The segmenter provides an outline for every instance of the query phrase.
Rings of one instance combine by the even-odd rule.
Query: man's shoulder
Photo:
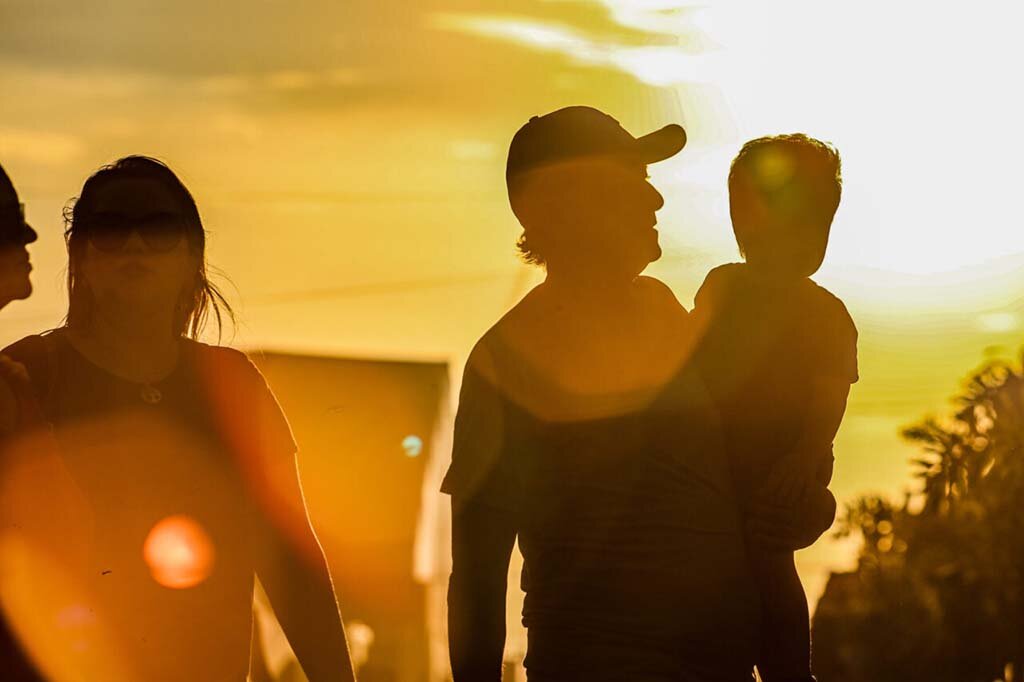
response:
[[[639,291],[645,294],[660,300],[670,301],[678,303],[678,301],[670,287],[660,280],[650,276],[642,275],[636,278],[635,283]]]
[[[474,346],[470,354],[470,362],[474,364],[492,364],[515,351],[529,346],[550,323],[550,302],[546,299],[540,286],[533,289],[501,316],[480,338]]]
[[[638,290],[644,298],[645,303],[662,312],[672,312],[686,314],[687,310],[680,302],[670,287],[660,280],[649,276],[639,276],[635,282]]]

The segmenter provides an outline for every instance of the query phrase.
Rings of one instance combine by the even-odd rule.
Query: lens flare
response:
[[[165,587],[172,589],[187,589],[202,583],[212,572],[214,560],[214,546],[209,536],[200,524],[187,515],[175,515],[163,519],[153,526],[146,539],[143,548],[143,556],[155,581]]]
[[[352,663],[357,672],[370,660],[370,651],[375,639],[375,633],[369,625],[359,620],[353,620],[345,622],[345,627],[351,652]]]
[[[422,453],[423,447],[423,441],[419,436],[413,435],[407,435],[402,442],[402,447],[407,457],[413,458],[417,457]]]

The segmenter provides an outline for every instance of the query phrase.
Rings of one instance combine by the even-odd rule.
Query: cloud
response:
[[[712,82],[716,70],[715,58],[694,52],[692,48],[681,45],[660,45],[638,46],[595,40],[585,32],[569,26],[519,17],[492,15],[437,13],[431,17],[431,24],[438,29],[476,35],[510,42],[538,50],[560,54],[580,65],[612,68],[636,78],[647,85],[666,86],[689,82]]]
[[[559,4],[581,6],[601,7],[608,22],[619,27],[620,39],[612,41],[622,44],[650,44],[654,42],[677,45],[694,52],[708,49],[712,44],[704,29],[708,3],[696,3],[685,0],[550,0]],[[622,40],[627,36],[633,36],[633,40]]]
[[[607,3],[535,0],[421,0],[411,9],[407,0],[303,0],[295,3],[270,0],[207,2],[203,0],[100,0],[86,5],[55,0],[3,0],[0,16],[5,38],[0,43],[0,69],[25,67],[69,74],[86,74],[103,88],[128,87],[127,75],[198,84],[203,96],[244,96],[269,89],[295,107],[343,106],[372,100],[406,104],[411,97],[438,105],[488,106],[516,99],[506,84],[526,81],[543,88],[564,77],[565,60],[559,52],[511,51],[496,43],[481,42],[470,35],[444,37],[431,30],[433,15],[518,11],[527,21],[570,27],[590,43],[640,47],[675,41],[675,37],[653,31],[634,15]],[[344,96],[301,98],[315,89],[349,89]],[[101,74],[117,74],[112,82],[100,83]],[[590,60],[588,68],[603,66],[604,60]]]
[[[22,161],[48,166],[65,164],[78,158],[86,150],[86,145],[80,138],[67,134],[44,130],[38,130],[10,127],[0,127],[0,159]]]

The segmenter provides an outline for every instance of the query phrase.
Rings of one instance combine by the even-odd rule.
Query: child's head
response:
[[[824,258],[830,227],[841,196],[841,162],[837,150],[829,144],[799,133],[758,138],[746,143],[732,163],[728,181],[732,223],[739,248],[748,263],[785,275],[808,276],[818,270]]]

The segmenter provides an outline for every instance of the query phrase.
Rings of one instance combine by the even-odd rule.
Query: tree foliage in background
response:
[[[922,455],[914,460],[921,487],[898,504],[870,495],[848,504],[839,529],[840,536],[859,535],[863,540],[856,572],[833,575],[816,612],[814,626],[814,668],[822,682],[849,682],[927,680],[941,682],[1020,682],[1024,677],[1024,439],[1024,376],[1019,365],[996,363],[973,375],[956,401],[956,414],[946,420],[929,419],[904,431],[904,437],[921,446]]]

